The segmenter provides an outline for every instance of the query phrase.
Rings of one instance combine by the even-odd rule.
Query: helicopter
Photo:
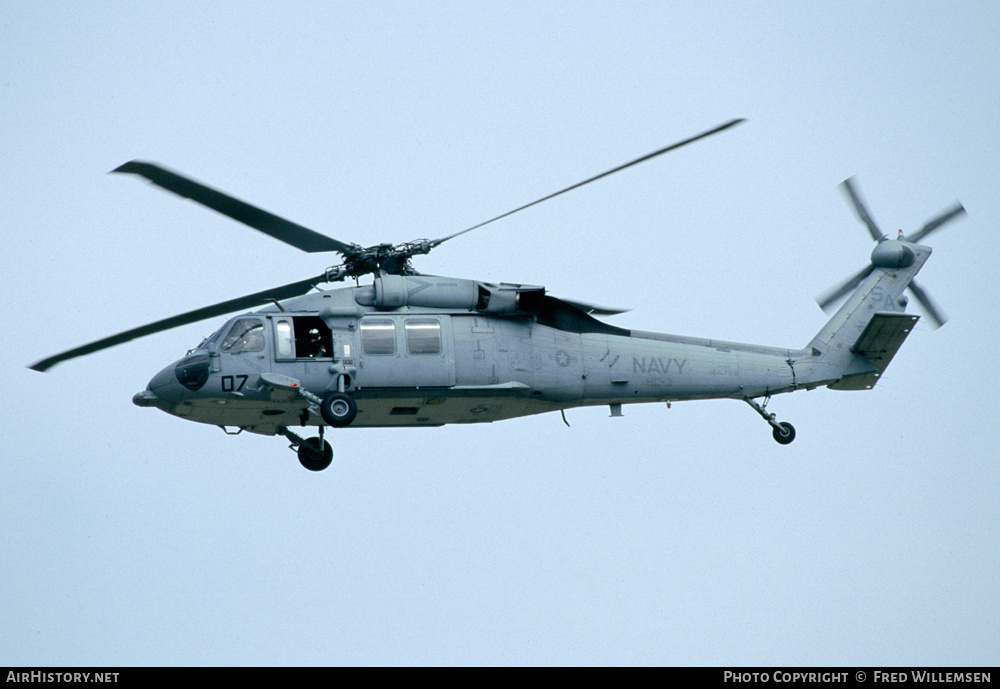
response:
[[[307,253],[336,252],[343,261],[319,275],[191,311],[110,336],[36,362],[29,368],[43,372],[62,362],[169,329],[239,311],[265,307],[233,317],[177,361],[160,370],[132,400],[137,406],[155,408],[186,420],[215,425],[230,435],[246,432],[287,438],[303,467],[317,472],[331,465],[334,450],[325,436],[327,427],[434,427],[449,424],[490,422],[556,411],[585,406],[608,405],[612,417],[622,416],[622,405],[727,398],[745,401],[770,426],[774,440],[785,446],[795,440],[795,427],[765,409],[772,395],[823,386],[837,390],[869,390],[874,386],[920,317],[906,312],[908,288],[936,328],[946,322],[943,313],[914,278],[932,253],[920,240],[966,212],[958,202],[910,234],[890,238],[880,231],[851,178],[841,183],[842,191],[876,244],[866,265],[817,299],[824,310],[837,309],[820,331],[799,350],[620,328],[597,319],[626,311],[555,297],[540,286],[425,275],[415,271],[410,261],[457,237],[602,178],[723,131],[745,121],[737,118],[584,180],[478,224],[440,238],[364,247],[335,239],[268,212],[155,163],[133,160],[111,172],[139,176],[154,185],[200,204]],[[316,426],[318,435],[306,439],[291,429]],[[319,285],[350,280],[356,285],[322,290]]]

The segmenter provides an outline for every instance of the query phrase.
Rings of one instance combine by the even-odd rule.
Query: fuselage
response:
[[[308,396],[322,397],[339,385],[357,401],[358,414],[351,427],[420,426],[486,422],[582,406],[719,398],[749,398],[796,389],[795,361],[807,352],[620,329],[596,320],[577,307],[547,296],[537,288],[487,285],[494,293],[485,299],[462,281],[448,278],[390,278],[409,282],[409,296],[390,293],[388,282],[379,293],[368,287],[351,287],[312,294],[233,319],[184,358],[162,370],[134,400],[139,406],[153,406],[188,420],[269,434],[284,426],[324,424]],[[293,381],[300,394],[272,383],[276,378]]]

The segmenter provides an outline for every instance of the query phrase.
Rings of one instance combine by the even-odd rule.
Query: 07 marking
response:
[[[229,375],[221,377],[221,386],[223,392],[228,392],[241,391],[245,385],[249,377],[246,375],[240,375],[234,376]],[[238,385],[235,383],[238,379]]]

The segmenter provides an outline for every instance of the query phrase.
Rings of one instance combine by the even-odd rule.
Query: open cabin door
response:
[[[299,380],[310,389],[323,391],[333,380],[332,368],[335,363],[352,359],[354,334],[346,328],[331,329],[324,319],[315,314],[282,313],[270,316],[274,345],[273,371]]]

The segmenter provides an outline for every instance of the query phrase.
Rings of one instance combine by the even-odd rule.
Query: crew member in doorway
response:
[[[309,329],[309,352],[308,356],[314,358],[326,358],[331,356],[328,346],[321,337],[320,331],[316,328]]]

